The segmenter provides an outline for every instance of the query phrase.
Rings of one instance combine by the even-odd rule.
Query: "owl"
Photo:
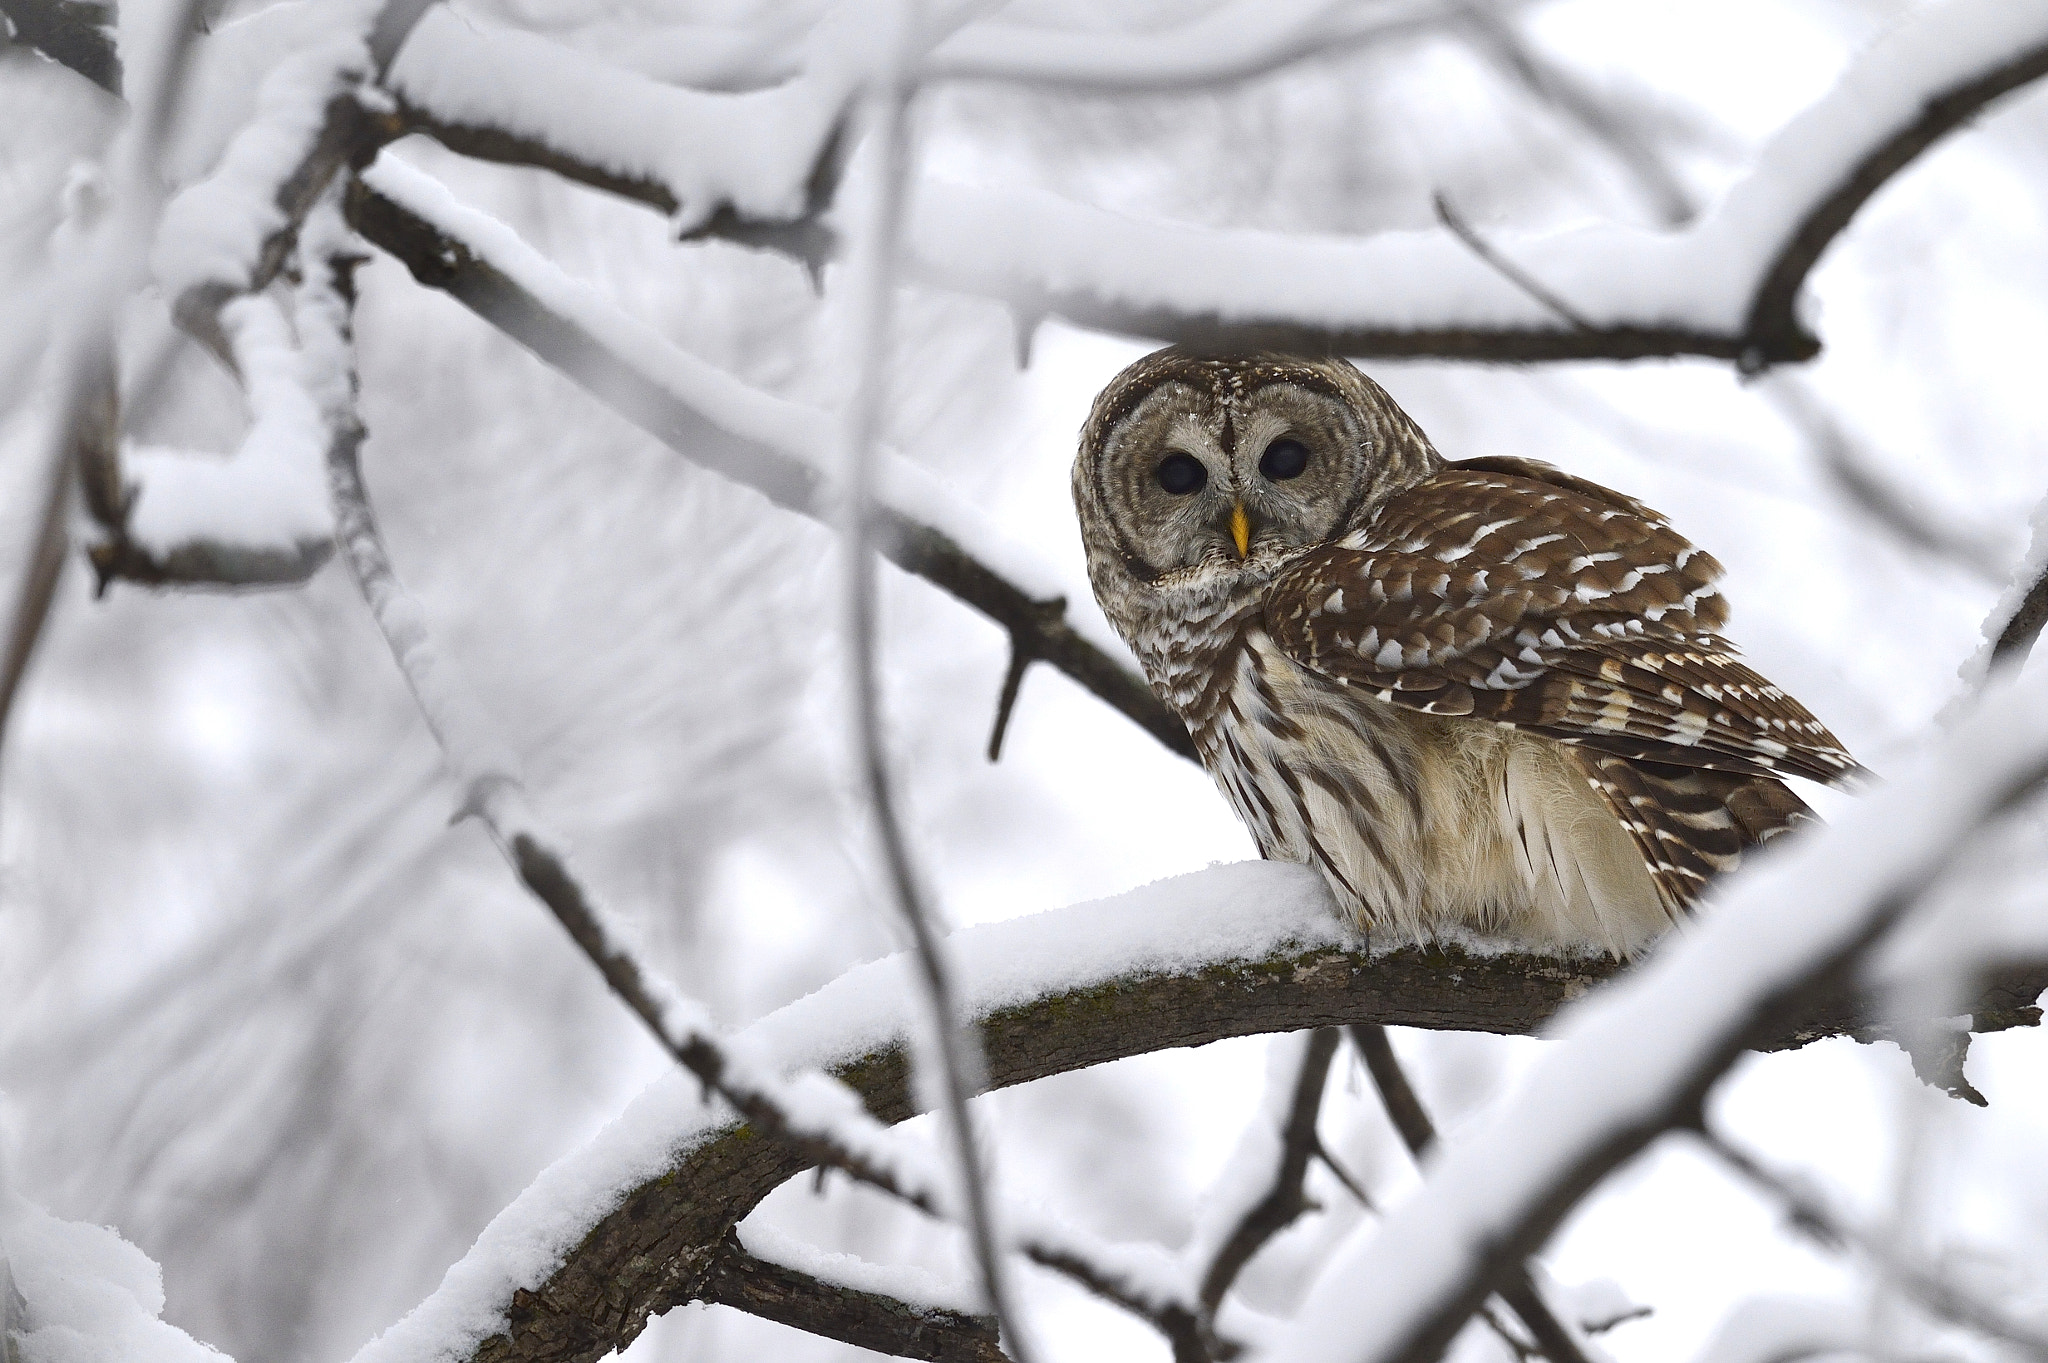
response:
[[[1170,347],[1127,368],[1097,397],[1082,434],[1072,482],[1091,582],[1105,613],[1139,660],[1152,687],[1186,724],[1206,767],[1266,857],[1314,866],[1344,913],[1374,940],[1417,940],[1462,930],[1547,948],[1636,953],[1693,906],[1712,877],[1735,868],[1747,850],[1814,818],[1783,777],[1847,786],[1863,771],[1801,703],[1741,663],[1719,632],[1727,618],[1718,563],[1643,503],[1535,460],[1501,456],[1447,462],[1385,390],[1346,361],[1270,354],[1215,356]]]

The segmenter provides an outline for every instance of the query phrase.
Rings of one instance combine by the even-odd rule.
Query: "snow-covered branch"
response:
[[[250,413],[250,427],[231,458],[156,448],[131,448],[124,463],[135,483],[122,489],[113,535],[88,547],[102,584],[115,578],[156,585],[243,587],[294,585],[307,579],[332,553],[332,533],[322,469],[329,442],[332,408],[318,393],[330,381],[337,336],[301,287],[294,328],[271,297],[257,293],[231,298],[219,312],[223,337],[243,381]]]
[[[1694,225],[1673,233],[1606,225],[1539,237],[1491,233],[1490,245],[1586,321],[1575,327],[1477,255],[1448,228],[1351,239],[1140,221],[1029,189],[926,184],[911,224],[913,259],[930,282],[1005,300],[1025,318],[1057,316],[1080,325],[1203,346],[1327,351],[1341,354],[1525,361],[1693,355],[1730,359],[1751,367],[1810,358],[1819,346],[1797,314],[1799,289],[1825,249],[1872,194],[1927,147],[2000,96],[2048,73],[2048,15],[1998,0],[1952,0],[1916,14],[1862,54],[1828,95],[1790,122],[1765,147],[1746,179]]]
[[[86,7],[74,0],[0,0],[0,13],[11,27],[15,39],[82,75],[111,94],[119,95],[121,88],[121,64],[113,44]]]
[[[801,74],[772,88],[735,94],[702,92],[667,85],[546,38],[437,10],[426,17],[393,64],[388,85],[402,101],[404,121],[465,155],[540,166],[649,204],[673,218],[680,232],[700,231],[720,216],[747,223],[795,219],[817,211],[830,176],[825,172],[871,43],[861,5],[842,5],[807,37]]]
[[[689,460],[754,489],[784,508],[829,522],[831,505],[823,459],[833,442],[833,417],[753,390],[686,354],[547,262],[500,223],[458,204],[437,183],[387,156],[350,187],[347,204],[351,223],[363,236],[404,262],[420,282],[444,290]],[[905,460],[883,459],[874,508],[878,549],[891,561],[962,599],[1005,628],[1020,656],[1054,665],[1183,756],[1194,756],[1185,728],[1131,669],[1117,660],[1118,645],[1084,635],[1063,617],[1056,575]]]
[[[1798,315],[1799,290],[1820,256],[1874,192],[1930,145],[2003,95],[2048,73],[2048,18],[2001,0],[1952,0],[1911,17],[1859,57],[1833,91],[1787,125],[1764,149],[1748,176],[1697,222],[1675,233],[1607,225],[1538,237],[1491,232],[1490,247],[1586,321],[1573,327],[1445,228],[1350,238],[1207,228],[1130,218],[1031,189],[928,182],[919,185],[909,226],[911,270],[925,281],[1006,301],[1027,323],[1054,315],[1079,325],[1194,345],[1504,361],[1710,356],[1753,367],[1812,358],[1820,345]],[[420,126],[468,153],[545,167],[700,222],[731,205],[734,227],[812,222],[831,122],[820,114],[842,87],[826,69],[766,93],[805,109],[804,137],[792,137],[777,155],[745,169],[712,159],[693,138],[649,131],[719,118],[684,103],[737,98],[647,86],[683,103],[657,112],[681,121],[614,135],[581,117],[551,143],[491,109],[511,83],[426,106]],[[466,37],[435,21],[446,56],[417,39],[401,61],[458,74],[477,68]],[[539,55],[519,49],[550,89],[577,89],[579,56],[564,48]],[[967,28],[933,52],[956,52],[961,75],[995,61],[988,29]],[[1057,34],[1011,46],[1018,62],[1042,47],[1046,72],[1083,70]],[[1261,30],[1276,34],[1317,22],[1306,4]],[[796,249],[813,263],[823,240],[810,233]],[[643,78],[608,68],[608,90]],[[458,112],[498,120],[476,125],[447,121]]]
[[[1366,956],[1346,946],[1320,880],[1304,867],[1258,861],[1197,872],[1111,899],[958,931],[952,939],[965,1007],[981,1029],[993,1089],[1170,1047],[1364,1021],[1431,1028],[1525,1034],[1623,969],[1611,960],[1540,957],[1443,944]],[[651,1089],[589,1147],[559,1164],[508,1207],[431,1298],[362,1354],[356,1363],[435,1357],[491,1363],[589,1363],[637,1335],[649,1315],[696,1298],[669,1268],[677,1255],[713,1245],[776,1187],[806,1169],[802,1153],[754,1134],[680,1075]],[[880,1122],[915,1116],[905,1052],[915,1004],[905,957],[862,965],[731,1038],[759,1070],[825,1069],[850,1085]],[[1799,1046],[1821,1036],[1861,1033],[1883,1017],[1884,987],[1842,985],[1805,998],[1800,1013],[1747,1043],[1765,1049]],[[1974,1025],[1980,1032],[2039,1022],[2034,1001],[2048,984],[2048,961],[1990,973],[1973,999]],[[1686,1014],[1683,998],[1663,1003],[1647,1036]],[[1186,1268],[1161,1253],[1157,1275],[1163,1283],[1184,1283]],[[619,1324],[593,1334],[594,1316]]]

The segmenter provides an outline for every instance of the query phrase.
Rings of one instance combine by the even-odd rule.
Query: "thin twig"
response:
[[[2037,1360],[2048,1359],[2048,1333],[2007,1313],[1995,1304],[1966,1291],[1947,1276],[1915,1260],[1886,1237],[1862,1228],[1813,1188],[1769,1168],[1702,1122],[1689,1131],[1732,1171],[1783,1206],[1793,1226],[1824,1246],[1850,1249],[1878,1266],[1889,1282],[1912,1297],[1929,1315],[2019,1348]]]
[[[841,528],[846,562],[845,621],[859,771],[894,905],[911,938],[936,1054],[915,1058],[929,1063],[956,1159],[969,1237],[986,1297],[1020,1363],[1030,1363],[1030,1352],[1009,1286],[988,1192],[988,1174],[966,1101],[982,1085],[985,1068],[977,1036],[967,1028],[938,927],[899,817],[887,764],[876,663],[877,560],[871,548],[869,507],[878,434],[888,385],[896,259],[901,240],[906,178],[910,170],[906,118],[909,89],[903,80],[911,29],[909,0],[894,0],[881,22],[890,24],[888,64],[865,100],[877,162],[868,197],[861,210],[850,302],[858,322],[851,330],[856,383],[844,423],[844,503]]]
[[[1590,331],[1595,329],[1592,323],[1555,293],[1491,246],[1455,209],[1445,192],[1438,190],[1433,195],[1434,208],[1439,221],[1477,257],[1511,283],[1577,330]]]
[[[1304,1045],[1285,1124],[1281,1130],[1280,1153],[1267,1194],[1245,1211],[1218,1249],[1204,1272],[1199,1292],[1201,1302],[1211,1318],[1246,1264],[1273,1238],[1314,1206],[1305,1191],[1306,1172],[1321,1149],[1316,1127],[1330,1066],[1340,1038],[1336,1027],[1316,1028]]]
[[[1363,1060],[1389,1117],[1414,1159],[1421,1161],[1438,1139],[1435,1126],[1394,1052],[1385,1026],[1377,1023],[1357,1023],[1347,1030]],[[1587,1363],[1586,1356],[1569,1329],[1547,1305],[1526,1265],[1515,1265],[1496,1290],[1529,1331],[1536,1349],[1556,1363]],[[1488,1318],[1497,1333],[1501,1326]]]

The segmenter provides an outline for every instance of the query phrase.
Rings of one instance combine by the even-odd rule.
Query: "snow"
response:
[[[829,485],[837,480],[828,456],[839,445],[835,415],[761,392],[696,359],[549,262],[500,221],[459,203],[441,183],[386,151],[363,174],[364,182],[448,234],[534,295],[545,306],[582,328],[616,357],[723,432],[800,461]],[[885,450],[877,453],[875,501],[946,534],[970,554],[1037,599],[1064,595],[1064,578],[1035,551],[1004,534],[930,474],[902,456]],[[1099,625],[1090,632],[1085,612],[1070,623],[1117,657],[1123,648]]]
[[[243,377],[252,423],[232,459],[226,461],[179,451],[145,447],[130,451],[125,462],[141,489],[128,529],[134,541],[161,556],[181,545],[204,540],[243,545],[289,545],[326,539],[332,532],[324,471],[328,432],[320,400],[309,385],[332,382],[310,369],[277,303],[265,295],[236,297],[220,314]]]
[[[1509,1233],[1565,1171],[1656,1117],[1685,1086],[1690,1069],[1738,1034],[1755,1000],[1799,977],[1809,963],[1842,949],[1894,895],[1915,896],[1961,856],[1972,832],[2020,783],[2037,777],[2048,760],[2048,684],[2029,680],[1988,700],[1952,733],[1896,765],[1895,782],[1848,811],[1832,832],[1763,858],[1718,894],[1711,909],[1643,966],[1563,1013],[1552,1030],[1565,1044],[1547,1054],[1512,1098],[1444,1146],[1421,1191],[1377,1229],[1360,1232],[1333,1259],[1273,1356],[1306,1360],[1383,1358],[1417,1327],[1469,1270],[1477,1247]],[[1359,1322],[1375,1322],[1375,1338],[1361,1339]]]
[[[768,1226],[744,1223],[737,1229],[743,1246],[757,1258],[798,1271],[828,1283],[891,1297],[914,1306],[972,1314],[985,1310],[978,1287],[964,1278],[948,1278],[913,1265],[883,1265],[851,1255],[824,1251]]]
[[[1483,262],[1447,229],[1396,231],[1360,238],[1210,228],[1131,218],[1028,188],[929,182],[918,188],[908,234],[917,271],[941,285],[1005,299],[1028,312],[1063,294],[1134,310],[1154,308],[1230,321],[1283,318],[1315,326],[1351,328],[1563,327],[1560,318]],[[1785,126],[1764,148],[1750,174],[1697,223],[1673,233],[1606,224],[1539,236],[1489,231],[1489,244],[1595,325],[1673,326],[1739,334],[1755,294],[1782,244],[1870,151],[1919,117],[1927,101],[2048,41],[2048,8],[2002,0],[1955,0],[1915,14],[1865,51],[1831,92]]]
[[[174,299],[202,284],[247,288],[265,239],[287,223],[276,202],[279,188],[299,166],[320,132],[327,104],[369,67],[365,36],[382,0],[336,0],[318,7],[319,25],[311,24],[312,12],[292,11],[305,27],[288,35],[296,45],[262,77],[250,116],[234,133],[210,174],[176,194],[166,205],[151,254],[151,267],[168,295]],[[260,62],[261,44],[249,44],[249,54],[230,43],[228,50],[239,66]]]
[[[974,1015],[1110,980],[1263,959],[1283,950],[1344,941],[1321,880],[1304,867],[1250,861],[1162,881],[1110,899],[962,930],[952,936],[962,999]],[[735,1125],[730,1112],[704,1101],[698,1081],[681,1071],[658,1081],[586,1147],[551,1166],[493,1221],[432,1296],[357,1354],[356,1363],[415,1363],[465,1357],[473,1343],[499,1330],[515,1289],[537,1287],[623,1194]],[[908,958],[900,953],[859,967],[729,1038],[726,1049],[778,1072],[824,1069],[907,1036],[916,995]],[[1153,1246],[1102,1246],[1098,1250],[1163,1296],[1185,1285],[1177,1260]],[[1082,1238],[1042,1213],[1009,1203],[1002,1218],[1017,1236],[1054,1231],[1070,1244]]]
[[[1992,654],[1999,637],[2018,611],[2026,596],[2048,571],[2048,496],[2036,505],[2030,519],[2031,537],[2028,551],[2017,566],[1997,602],[1984,620],[1981,646],[1957,669],[1964,688],[1943,712],[1942,721],[1952,721],[1984,685],[1990,674]]]
[[[11,1275],[25,1309],[15,1331],[21,1363],[220,1363],[227,1357],[160,1319],[165,1303],[161,1272],[154,1262],[110,1228],[61,1220],[0,1186],[0,1262]],[[6,1319],[6,1304],[0,1304],[0,1322]]]
[[[695,227],[728,202],[747,216],[790,217],[802,211],[809,172],[853,90],[864,48],[856,5],[816,27],[807,42],[804,75],[769,90],[719,95],[663,85],[556,42],[460,16],[444,5],[430,9],[393,65],[388,83],[410,103],[446,123],[501,129],[617,175],[661,184],[677,200],[678,228]]]
[[[1753,1298],[1741,1303],[1731,1312],[1696,1359],[1696,1363],[1775,1363],[1779,1360],[1839,1354],[1861,1356],[1869,1345],[1867,1312],[1847,1303],[1804,1298],[1774,1296]]]

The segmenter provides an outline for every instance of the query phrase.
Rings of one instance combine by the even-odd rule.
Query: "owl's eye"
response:
[[[1154,472],[1158,483],[1167,493],[1177,496],[1190,495],[1204,487],[1208,479],[1206,468],[1199,460],[1184,452],[1173,452],[1161,461]]]
[[[1282,439],[1275,442],[1266,449],[1260,461],[1260,472],[1271,481],[1285,481],[1300,476],[1306,469],[1310,459],[1310,451],[1303,443],[1291,439]]]

